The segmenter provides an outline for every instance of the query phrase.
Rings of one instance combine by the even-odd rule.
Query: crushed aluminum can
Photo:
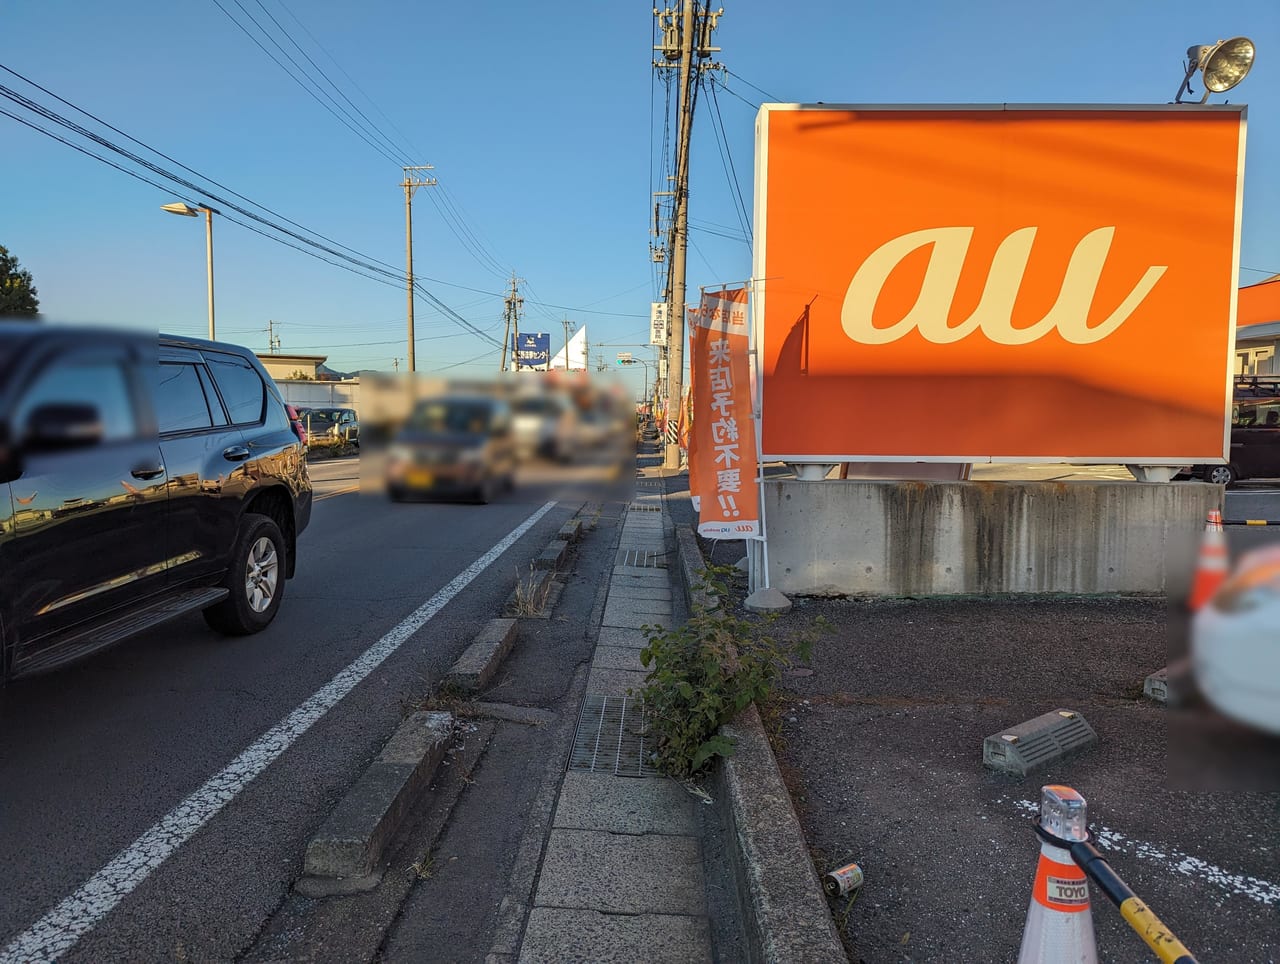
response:
[[[827,895],[834,898],[848,896],[854,893],[862,887],[864,880],[863,871],[857,863],[851,863],[825,874],[823,878],[823,886]]]

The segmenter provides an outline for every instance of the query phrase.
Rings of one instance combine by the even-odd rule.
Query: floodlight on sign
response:
[[[1251,69],[1255,58],[1255,47],[1252,41],[1245,37],[1237,37],[1210,45],[1199,45],[1188,48],[1186,73],[1174,103],[1181,103],[1182,94],[1190,91],[1190,80],[1197,71],[1201,72],[1204,95],[1200,102],[1206,102],[1210,93],[1221,93],[1231,89],[1240,83]]]

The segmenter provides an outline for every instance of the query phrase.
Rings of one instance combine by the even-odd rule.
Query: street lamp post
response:
[[[220,213],[208,206],[193,208],[181,202],[162,205],[162,210],[171,213],[195,218],[203,211],[206,220],[208,309],[208,335],[210,340],[216,340],[214,293],[212,213]]]

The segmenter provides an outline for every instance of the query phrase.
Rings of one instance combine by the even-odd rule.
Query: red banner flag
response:
[[[741,539],[761,536],[757,446],[750,391],[747,288],[703,294],[700,307],[693,321],[693,349],[690,360],[694,405],[691,452],[691,494],[700,497],[699,534],[712,539]]]

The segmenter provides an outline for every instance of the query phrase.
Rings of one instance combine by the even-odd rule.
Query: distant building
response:
[[[271,377],[277,381],[294,379],[317,380],[323,377],[319,370],[326,360],[328,356],[278,353],[258,353],[257,356]]]
[[[1280,375],[1280,366],[1275,358],[1280,344],[1280,273],[1261,282],[1239,289],[1238,296],[1235,353],[1235,374],[1256,375]]]

